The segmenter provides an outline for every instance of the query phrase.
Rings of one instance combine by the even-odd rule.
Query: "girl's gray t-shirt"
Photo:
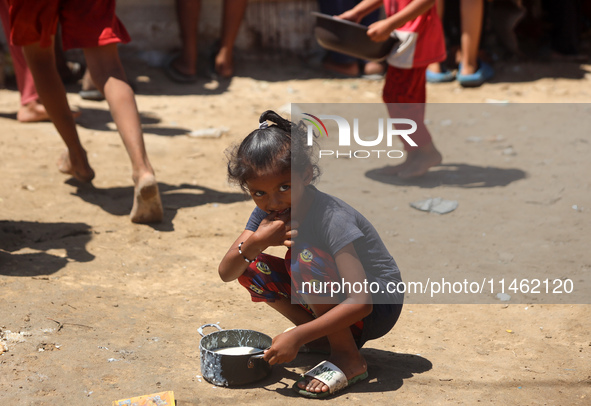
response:
[[[401,276],[397,265],[373,225],[359,212],[343,201],[335,197],[319,191],[313,186],[309,186],[313,193],[313,201],[305,217],[298,228],[298,236],[295,240],[295,246],[303,244],[323,250],[333,256],[348,244],[352,243],[366,273],[368,287],[373,281],[372,299],[374,303],[402,303],[404,294],[397,292],[396,285],[401,282]],[[260,223],[268,214],[257,206],[252,213],[246,226],[246,230],[256,231]]]

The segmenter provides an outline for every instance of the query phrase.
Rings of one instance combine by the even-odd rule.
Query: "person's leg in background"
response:
[[[461,35],[460,42],[461,51],[458,72],[456,77],[460,84],[465,87],[476,87],[481,85],[494,76],[494,70],[490,65],[483,61],[479,60],[478,56],[483,23],[484,5],[484,0],[460,0]]]
[[[484,6],[484,0],[460,0],[461,30],[462,30],[460,47],[461,46],[460,66],[461,66],[459,73],[462,75],[467,75],[474,74],[478,69],[478,54],[482,29]]]
[[[395,118],[406,118],[411,119],[418,125],[416,130],[410,137],[418,146],[412,146],[402,139],[407,158],[403,163],[385,168],[380,172],[385,175],[395,175],[404,179],[414,178],[424,175],[432,167],[439,165],[442,160],[442,156],[435,146],[428,130],[424,123],[426,96],[426,67],[404,69],[388,66],[383,92],[383,100],[387,105],[390,117]]]
[[[35,80],[36,88],[45,106],[50,118],[67,147],[67,152],[62,155],[58,164],[60,171],[70,175],[82,182],[90,182],[94,177],[94,172],[88,162],[86,152],[80,142],[73,116],[69,107],[64,86],[56,66],[53,43],[48,47],[41,47],[39,42],[22,47],[27,63]]]
[[[132,177],[134,184],[134,201],[131,213],[131,221],[138,223],[145,223],[158,222],[162,220],[163,210],[154,171],[149,160],[145,147],[142,130],[134,93],[126,78],[125,72],[120,60],[116,43],[84,49],[85,56],[91,76],[96,86],[105,96],[111,113],[132,164]]]
[[[437,62],[429,65],[427,69],[426,76],[428,82],[433,83],[437,83],[450,82],[455,79],[455,74],[448,70],[443,67],[441,62]],[[443,22],[445,10],[445,0],[436,0],[436,5],[437,13],[442,22]]]
[[[224,0],[222,19],[222,28],[220,42],[220,48],[215,57],[214,66],[215,72],[223,78],[228,78],[232,76],[234,71],[233,58],[233,52],[234,46],[242,20],[243,20],[248,0]]]
[[[198,50],[198,42],[199,20],[201,5],[201,0],[176,0],[176,5],[177,17],[181,42],[181,49],[180,54],[174,55],[166,64],[165,71],[170,78],[177,82],[183,82],[190,83],[196,80]]]
[[[32,74],[27,64],[21,47],[13,45],[9,45],[10,53],[12,58],[18,89],[21,97],[20,102],[21,106],[17,113],[17,120],[21,122],[36,122],[49,120],[49,116],[45,108],[39,99]],[[8,5],[5,0],[0,0],[0,15],[6,39],[10,39],[10,22],[8,10]]]

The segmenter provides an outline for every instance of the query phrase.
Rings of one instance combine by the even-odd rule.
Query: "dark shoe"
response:
[[[173,81],[177,83],[182,83],[186,84],[189,83],[193,83],[197,81],[197,74],[189,75],[185,74],[181,72],[176,68],[174,67],[173,62],[178,58],[178,54],[172,54],[167,60],[164,65],[164,71],[169,78]]]

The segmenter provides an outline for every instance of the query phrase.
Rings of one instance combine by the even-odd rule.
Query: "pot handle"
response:
[[[203,337],[206,335],[203,333],[203,329],[209,327],[214,327],[218,329],[218,331],[222,331],[223,329],[217,324],[205,324],[198,328],[198,330],[199,334]]]
[[[262,360],[264,362],[267,362],[263,360],[264,352],[263,354],[259,354],[249,357],[247,364],[248,368],[251,369],[255,367],[255,360],[258,359]]]

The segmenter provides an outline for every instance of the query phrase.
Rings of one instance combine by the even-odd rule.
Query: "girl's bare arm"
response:
[[[250,264],[244,259],[253,260],[262,252],[270,246],[279,246],[284,245],[288,246],[291,242],[290,239],[295,231],[291,229],[291,225],[288,214],[278,216],[275,211],[263,219],[256,232],[248,230],[243,231],[231,246],[220,263],[218,270],[220,277],[225,283],[236,279],[241,276]],[[242,254],[240,254],[238,247],[242,243],[241,248]]]

